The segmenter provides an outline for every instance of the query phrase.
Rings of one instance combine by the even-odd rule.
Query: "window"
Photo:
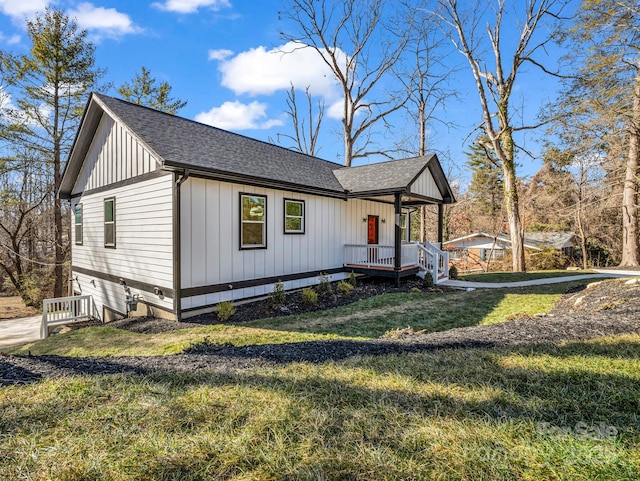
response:
[[[267,205],[265,196],[249,194],[240,194],[241,206],[240,249],[247,249],[266,248],[266,209]]]
[[[78,204],[75,208],[75,218],[74,222],[75,228],[75,245],[83,245],[83,213],[82,204]]]
[[[284,234],[305,234],[305,205],[304,201],[288,199],[284,199]]]
[[[409,215],[408,213],[404,213],[400,215],[400,219],[401,239],[403,241],[408,241],[409,239],[407,226],[408,228],[408,221]]]
[[[115,217],[115,198],[109,198],[104,200],[104,243],[105,247],[116,247]]]

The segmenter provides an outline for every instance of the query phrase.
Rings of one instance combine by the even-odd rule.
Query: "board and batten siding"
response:
[[[214,304],[226,300],[234,300],[269,294],[273,289],[273,284],[239,289],[233,289],[233,282],[311,272],[315,273],[342,267],[344,258],[344,244],[352,243],[367,244],[367,215],[378,215],[387,222],[380,223],[379,240],[381,244],[393,245],[393,205],[356,199],[346,200],[190,177],[181,187],[181,283],[183,289],[228,284],[229,289],[221,292],[181,298],[182,309],[190,309]],[[267,199],[267,249],[240,250],[240,193],[264,195]],[[284,234],[284,198],[305,201],[305,234]],[[299,288],[318,283],[319,279],[316,274],[313,277],[285,282],[285,289]],[[345,273],[331,275],[331,280],[346,278]]]
[[[430,172],[429,169],[425,169],[421,175],[412,183],[409,190],[413,193],[426,197],[433,199],[442,200],[442,195],[439,190],[437,185]]]
[[[126,127],[115,121],[110,116],[103,114],[73,189],[71,195],[98,188],[158,170],[159,161]]]
[[[83,211],[83,245],[75,245],[75,232],[72,227],[72,269],[79,268],[157,286],[162,289],[173,289],[173,247],[172,198],[173,176],[168,174],[139,182],[114,188],[104,192],[83,195],[72,200],[71,208],[72,215],[77,204],[81,202]],[[73,271],[73,291],[92,295],[98,309],[98,314],[102,315],[102,304],[120,313],[126,313],[125,293],[123,285],[81,272]],[[104,199],[115,197],[115,220],[116,248],[104,247]],[[142,300],[169,310],[173,310],[173,299],[168,296],[158,296],[152,291],[143,291],[131,288],[131,293],[140,295]]]

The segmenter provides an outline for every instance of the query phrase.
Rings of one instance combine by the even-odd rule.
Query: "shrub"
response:
[[[271,305],[274,309],[278,309],[284,304],[286,296],[283,283],[279,281],[274,284],[273,291],[270,296],[271,297],[270,301]]]
[[[333,294],[333,289],[329,279],[328,275],[324,274],[325,275],[320,275],[320,282],[317,288],[317,292],[319,297],[323,299],[329,299]]]
[[[458,271],[456,266],[451,266],[449,269],[449,278],[454,280],[458,279]]]
[[[426,288],[433,288],[435,284],[434,283],[433,277],[431,273],[426,271],[424,276],[423,283],[423,287]]]
[[[218,319],[222,322],[229,320],[231,316],[235,314],[236,310],[235,306],[229,301],[223,301],[218,304],[218,308],[217,315]]]
[[[356,287],[356,282],[357,284],[355,272],[352,271],[349,277],[348,283],[354,288]]]
[[[551,248],[546,248],[539,252],[531,255],[530,254],[528,266],[533,270],[546,270],[561,269],[565,268],[568,263],[567,257],[558,250]]]
[[[337,292],[341,295],[347,295],[351,293],[353,291],[354,287],[352,284],[343,280],[338,283],[336,288]]]
[[[305,288],[303,289],[302,290],[302,302],[306,305],[312,306],[317,304],[318,298],[318,294],[311,288]]]

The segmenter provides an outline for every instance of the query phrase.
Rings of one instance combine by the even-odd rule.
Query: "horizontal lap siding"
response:
[[[393,205],[355,199],[347,202],[339,199],[202,179],[191,178],[181,186],[181,275],[182,289],[227,283],[231,285],[239,281],[307,272],[314,272],[343,267],[344,243],[367,243],[367,225],[361,220],[369,215],[378,215],[387,222],[380,224],[380,243],[393,243]],[[267,196],[267,249],[240,250],[240,192]],[[222,293],[204,295],[182,299],[182,307],[186,309],[216,303],[222,300],[232,300],[268,294],[273,289],[271,285],[237,289]],[[284,198],[305,201],[305,235],[284,235]],[[288,288],[303,287],[315,283],[316,279],[291,281],[284,285]],[[334,275],[334,280],[344,276]]]
[[[72,266],[146,283],[166,289],[173,289],[172,176],[167,175],[142,182],[116,188],[107,192],[85,195],[72,201],[72,207],[81,202],[83,207],[83,245],[75,245],[75,231],[72,227]],[[122,286],[98,278],[80,274],[82,293],[95,295],[96,305],[100,302],[121,312],[125,312],[124,291]],[[116,248],[104,248],[104,198],[115,197],[115,210]],[[143,292],[132,289],[132,294],[140,294],[144,300],[168,309],[173,309],[173,299],[166,297],[162,298],[152,292]],[[78,289],[77,282],[73,288]]]

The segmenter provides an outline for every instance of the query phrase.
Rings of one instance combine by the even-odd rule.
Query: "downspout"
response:
[[[189,177],[189,170],[185,169],[181,175],[174,173],[173,194],[173,247],[174,295],[173,306],[177,321],[181,322],[182,319],[181,314],[181,190],[181,186]]]
[[[400,279],[400,273],[402,265],[402,261],[401,257],[402,251],[401,235],[402,237],[401,220],[401,212],[402,206],[401,197],[401,193],[395,193],[394,196],[395,220],[394,245],[395,250],[394,255],[394,261],[395,279],[396,287],[399,287]]]
[[[443,212],[444,208],[442,203],[438,203],[438,225],[437,242],[439,243],[439,247],[442,251],[443,237]]]

